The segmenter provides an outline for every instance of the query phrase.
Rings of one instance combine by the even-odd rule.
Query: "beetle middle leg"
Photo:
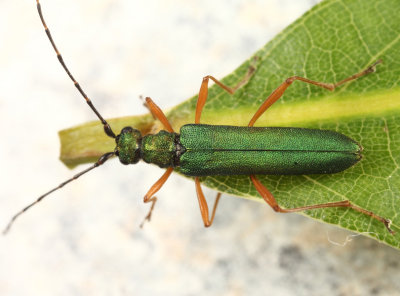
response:
[[[208,205],[203,192],[201,188],[201,183],[200,185],[199,177],[196,177],[195,180],[196,191],[198,199],[200,209],[203,222],[205,227],[208,227],[212,225],[215,215],[217,206],[221,196],[221,192],[218,192],[215,200],[211,216],[211,218],[209,218],[209,210]]]
[[[249,66],[249,69],[247,73],[243,79],[237,83],[237,85],[233,87],[230,87],[225,85],[214,77],[210,75],[205,76],[202,81],[198,97],[195,116],[195,123],[198,124],[200,123],[200,119],[202,112],[202,110],[204,106],[208,96],[208,84],[210,79],[214,81],[217,85],[226,91],[231,94],[234,94],[236,90],[248,82],[250,78],[253,74],[255,70],[254,66]]]
[[[203,78],[198,97],[195,116],[195,123],[199,125],[202,111],[208,96],[208,84],[210,79],[214,81],[218,86],[222,88],[229,93],[232,94],[243,85],[247,83],[250,78],[253,74],[255,70],[254,66],[250,66],[248,71],[246,75],[236,86],[232,87],[227,86],[212,76],[208,75]],[[219,200],[220,200],[221,194],[222,193],[218,192],[215,200],[211,216],[211,219],[209,216],[209,212],[208,205],[203,192],[201,188],[201,185],[198,177],[196,177],[195,180],[196,191],[197,195],[202,218],[205,227],[208,227],[212,225],[215,215]]]
[[[359,78],[375,71],[375,66],[383,62],[379,60],[364,70],[360,72],[350,76],[334,84],[330,83],[320,82],[297,76],[293,76],[286,79],[278,88],[273,91],[255,113],[247,126],[252,127],[259,117],[283,95],[286,90],[293,82],[297,80],[303,82],[314,85],[333,91],[337,87],[342,85],[348,82]]]

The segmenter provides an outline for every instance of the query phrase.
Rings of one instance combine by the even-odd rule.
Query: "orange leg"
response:
[[[285,209],[281,208],[270,191],[253,175],[250,175],[250,178],[253,183],[255,187],[262,197],[267,203],[275,212],[286,213],[300,212],[301,211],[322,208],[343,207],[347,207],[362,213],[371,217],[383,223],[387,229],[391,234],[394,234],[394,231],[390,229],[391,220],[381,217],[370,211],[361,208],[353,204],[348,200],[319,204],[312,205],[294,208],[289,209]]]
[[[209,75],[204,77],[199,92],[195,115],[195,124],[199,124],[202,111],[208,96],[208,84],[210,79],[214,81],[218,86],[222,88],[229,93],[232,94],[239,88],[243,85],[248,82],[248,81],[256,69],[251,65],[245,77],[235,86],[231,88],[225,85],[214,77]],[[196,191],[197,195],[202,218],[205,227],[208,227],[212,225],[215,215],[218,203],[222,194],[219,192],[216,197],[213,208],[211,219],[209,217],[209,211],[207,202],[201,188],[200,182],[198,177],[196,177],[195,180]]]
[[[315,85],[333,91],[337,87],[345,83],[359,78],[367,74],[371,73],[375,71],[375,66],[383,61],[379,60],[373,64],[366,69],[362,71],[344,79],[335,84],[320,82],[297,76],[293,76],[286,79],[278,88],[273,91],[270,95],[259,108],[253,116],[248,125],[250,127],[252,127],[259,117],[284,94],[285,90],[296,80]]]
[[[198,124],[200,123],[200,119],[202,111],[208,96],[208,84],[210,79],[212,80],[219,86],[229,93],[232,94],[239,88],[246,83],[247,83],[253,73],[254,73],[255,69],[254,67],[250,66],[248,72],[244,78],[244,79],[239,82],[236,86],[232,88],[225,85],[218,80],[212,76],[208,75],[204,77],[200,88],[196,109],[195,118],[195,123]]]
[[[145,222],[151,220],[151,216],[155,206],[157,199],[154,195],[164,184],[172,173],[173,169],[174,168],[170,167],[166,171],[162,176],[149,190],[146,194],[144,198],[144,203],[152,203],[149,211],[140,226],[142,228]],[[174,131],[171,125],[165,115],[162,111],[154,102],[150,97],[146,97],[145,101],[145,105],[149,110],[153,116],[159,120],[164,126],[167,131],[173,133]]]
[[[151,216],[154,209],[155,203],[157,202],[157,198],[153,195],[160,190],[160,189],[164,184],[172,173],[173,169],[172,167],[169,167],[161,177],[149,190],[144,197],[144,203],[148,203],[151,202],[152,204],[148,213],[139,227],[143,227],[143,225],[146,220],[149,221],[151,220]]]
[[[174,132],[172,127],[165,115],[162,111],[154,102],[150,97],[146,97],[145,102],[145,106],[150,110],[151,114],[161,122],[164,126],[167,131],[172,133]]]
[[[217,206],[221,196],[221,194],[219,191],[218,193],[215,200],[211,217],[211,219],[209,219],[209,212],[208,205],[203,192],[201,188],[201,185],[198,177],[196,177],[195,180],[196,191],[198,199],[200,209],[203,222],[205,227],[208,227],[212,225],[215,215]]]

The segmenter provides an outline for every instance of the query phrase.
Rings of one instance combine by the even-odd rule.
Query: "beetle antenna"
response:
[[[29,209],[35,205],[40,202],[46,197],[52,193],[60,189],[67,184],[77,179],[81,176],[85,174],[95,168],[103,164],[109,159],[116,154],[114,153],[116,152],[108,152],[101,156],[98,160],[98,161],[88,168],[82,171],[75,175],[71,178],[63,182],[56,187],[37,198],[37,200],[28,205],[14,215],[10,220],[8,224],[4,230],[3,231],[3,235],[7,234],[9,231],[11,227],[17,218]]]
[[[116,138],[115,134],[108,123],[101,115],[94,106],[92,102],[88,97],[79,84],[75,79],[66,65],[63,58],[58,50],[50,32],[49,28],[47,26],[42,13],[41,6],[38,0],[36,0],[37,4],[37,8],[39,15],[47,36],[55,52],[60,63],[67,74],[74,84],[75,86],[86,101],[86,102],[99,119],[103,125],[105,133],[112,138]]]

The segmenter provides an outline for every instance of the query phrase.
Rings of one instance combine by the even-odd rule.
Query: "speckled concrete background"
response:
[[[140,230],[138,226],[149,208],[142,204],[142,196],[162,173],[158,168],[143,164],[127,167],[113,161],[69,186],[24,216],[7,237],[0,239],[0,295],[318,295],[400,295],[399,252],[369,239],[359,236],[343,245],[350,233],[295,215],[276,215],[264,204],[223,196],[213,228],[205,230],[202,226],[193,183],[179,176],[172,176],[158,195],[159,199],[152,222]],[[222,78],[313,5],[317,1],[279,0],[249,1],[229,0],[207,1],[169,0],[160,1],[98,0],[75,1],[43,0],[43,10],[57,43],[72,71],[106,118],[146,112],[138,95],[150,96],[165,110],[198,92],[202,76],[209,74]],[[0,204],[0,225],[5,224],[9,216],[49,188],[72,175],[58,160],[58,130],[95,118],[60,68],[41,27],[34,0],[4,1],[0,3],[0,125],[2,138],[0,148],[1,177]]]

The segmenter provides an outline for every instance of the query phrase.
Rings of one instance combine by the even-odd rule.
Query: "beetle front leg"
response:
[[[144,203],[149,203],[151,202],[152,204],[148,213],[140,225],[141,229],[142,228],[145,221],[149,221],[151,220],[151,216],[154,209],[155,203],[157,202],[157,198],[153,195],[159,191],[164,184],[172,173],[173,169],[174,168],[170,167],[166,171],[161,177],[149,190],[144,197]]]
[[[145,100],[145,107],[147,107],[153,116],[159,120],[163,125],[167,131],[173,133],[174,131],[170,123],[163,112],[158,105],[155,104],[153,100],[149,97],[146,97]]]

